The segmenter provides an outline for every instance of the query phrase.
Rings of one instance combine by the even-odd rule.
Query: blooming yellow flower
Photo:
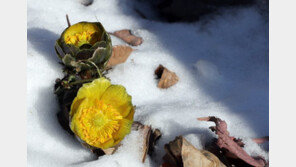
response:
[[[63,37],[65,41],[66,44],[71,44],[77,46],[75,47],[79,47],[83,45],[84,44],[88,44],[92,45],[99,41],[101,37],[102,32],[101,32],[96,24],[84,22],[83,22],[72,25],[68,28],[63,35]]]
[[[134,109],[131,100],[131,96],[127,94],[126,90],[123,86],[119,85],[111,85],[110,81],[104,78],[99,78],[90,83],[84,84],[79,90],[76,97],[73,102],[71,106],[70,117],[71,122],[70,125],[71,130],[82,140],[88,144],[95,147],[105,149],[114,146],[120,142],[130,131],[133,120],[134,113]]]

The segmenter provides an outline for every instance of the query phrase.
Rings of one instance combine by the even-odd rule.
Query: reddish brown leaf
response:
[[[132,30],[125,29],[123,30],[116,31],[113,33],[109,33],[121,39],[127,43],[133,46],[137,46],[141,44],[142,44],[143,40],[141,37],[138,37],[132,34],[131,31]]]
[[[198,118],[198,120],[203,121],[210,121],[215,123],[216,125],[214,129],[215,132],[218,136],[217,144],[220,148],[224,148],[228,150],[231,154],[230,155],[235,157],[235,156],[249,164],[256,167],[263,167],[267,164],[266,163],[263,159],[255,159],[246,153],[242,148],[236,141],[240,141],[231,136],[230,138],[230,135],[228,131],[227,130],[227,126],[226,122],[220,119],[213,116],[208,117]]]
[[[269,141],[269,136],[267,136],[260,138],[256,138],[252,139],[255,143],[260,144],[264,143],[265,142]]]
[[[133,50],[132,48],[128,46],[119,45],[117,46],[113,46],[112,50],[112,54],[107,64],[107,68],[109,68],[118,64],[124,63],[130,55]]]
[[[155,71],[155,75],[157,75],[158,79],[160,79],[158,83],[158,87],[161,88],[168,88],[172,86],[178,82],[179,80],[178,76],[173,72],[169,70],[165,67],[160,64],[156,70]]]

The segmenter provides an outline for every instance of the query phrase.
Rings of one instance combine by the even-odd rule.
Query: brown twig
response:
[[[69,28],[71,25],[71,24],[69,20],[68,14],[66,14],[66,18],[68,26]]]

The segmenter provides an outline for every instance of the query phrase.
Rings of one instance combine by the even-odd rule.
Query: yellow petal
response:
[[[123,119],[119,121],[120,127],[118,131],[114,133],[116,134],[113,135],[113,137],[116,143],[120,142],[125,136],[126,135],[130,133],[131,128],[133,121],[131,120],[125,119]]]
[[[133,107],[131,111],[125,118],[126,119],[124,119],[119,122],[120,126],[119,130],[115,133],[113,139],[114,137],[115,141],[114,145],[118,144],[125,136],[126,135],[130,133],[131,127],[133,122],[133,118],[135,111]]]
[[[96,23],[81,22],[76,24],[75,24],[67,28],[63,34],[63,38],[66,44],[74,45],[77,47],[79,47],[83,45],[84,44],[89,44],[93,45],[94,44],[100,40],[102,35],[102,31],[101,31]]]
[[[105,149],[109,148],[115,145],[114,143],[114,139],[111,139],[109,140],[104,143],[98,144],[96,147],[100,148]]]
[[[93,81],[90,83],[84,84],[79,90],[77,94],[77,98],[80,99],[84,98],[93,99],[100,99],[103,94],[106,90],[111,84],[110,81],[102,77],[102,78],[97,79]]]
[[[92,23],[80,22],[81,23],[77,23],[73,25],[68,28],[67,29],[65,32],[63,37],[65,38],[69,36],[75,35],[77,33],[83,33],[85,31],[96,32],[100,32],[100,31],[97,25]]]
[[[84,133],[82,131],[81,124],[76,123],[75,121],[71,121],[70,126],[70,127],[73,132],[79,136],[79,138],[83,139],[84,137],[85,139]],[[74,114],[72,120],[77,120],[77,114]]]
[[[130,133],[131,127],[133,122],[133,118],[135,111],[133,107],[131,111],[122,121],[119,122],[120,126],[120,129],[114,134],[114,138],[116,141],[115,140],[115,145],[119,143],[124,137],[126,134]]]
[[[85,100],[84,102],[85,98],[78,98],[76,97],[73,101],[71,107],[70,113],[69,114],[71,119],[75,113],[81,108],[83,108],[83,105],[84,107],[86,103]]]
[[[108,104],[117,109],[117,111],[121,113],[123,117],[126,117],[130,112],[133,107],[131,101],[131,96],[127,94],[126,90],[123,86],[119,85],[111,85],[105,92],[102,96],[101,99],[102,100],[107,104]]]
[[[126,119],[132,121],[133,121],[133,119],[135,111],[133,106],[130,112],[125,118]]]

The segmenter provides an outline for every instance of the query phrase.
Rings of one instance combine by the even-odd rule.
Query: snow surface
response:
[[[195,118],[207,116],[217,116],[226,121],[231,135],[242,138],[246,141],[245,150],[252,155],[260,155],[268,159],[268,146],[264,148],[252,142],[250,138],[266,136],[269,132],[268,81],[268,23],[258,12],[255,8],[230,9],[223,11],[221,15],[210,17],[195,23],[168,23],[141,19],[133,9],[132,1],[124,0],[94,0],[93,4],[87,7],[81,5],[82,0],[34,0],[28,0],[28,13],[27,27],[28,31],[27,80],[27,136],[28,166],[120,166],[124,167],[157,166],[162,162],[161,158],[164,154],[163,146],[179,135],[183,135],[198,148],[202,149],[207,141],[215,136],[208,128],[214,123],[198,122]],[[117,66],[109,72],[108,76],[114,84],[123,84],[132,98],[133,104],[137,106],[135,120],[151,125],[155,128],[159,128],[163,134],[156,147],[155,156],[147,158],[145,165],[140,162],[141,133],[132,131],[123,141],[123,145],[114,155],[104,156],[96,160],[94,156],[61,128],[56,117],[58,106],[53,91],[53,87],[55,79],[63,76],[61,68],[54,50],[54,42],[66,27],[65,14],[69,15],[71,23],[82,21],[100,21],[108,32],[124,29],[131,29],[137,35],[143,37],[144,41],[131,55],[126,63]],[[171,88],[164,90],[157,88],[157,82],[153,72],[160,63],[179,75],[180,81]],[[122,41],[112,36],[113,45],[124,44]]]

